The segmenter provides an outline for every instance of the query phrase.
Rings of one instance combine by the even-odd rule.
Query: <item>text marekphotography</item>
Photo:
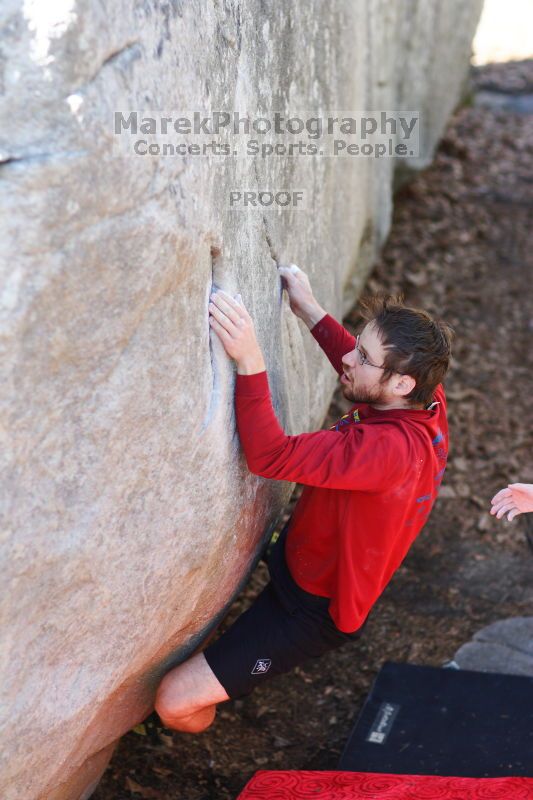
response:
[[[153,157],[264,158],[294,157],[315,158],[320,157],[415,158],[420,155],[420,113],[383,110],[316,114],[284,115],[277,112],[270,116],[252,116],[237,111],[183,112],[155,117],[134,109],[114,111],[112,123],[114,153],[118,155],[129,155],[145,158]]]

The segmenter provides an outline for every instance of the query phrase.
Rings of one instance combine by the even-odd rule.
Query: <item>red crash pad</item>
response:
[[[405,775],[331,771],[258,771],[242,791],[237,800],[330,800],[533,800],[533,778],[516,777],[490,778],[475,778]]]

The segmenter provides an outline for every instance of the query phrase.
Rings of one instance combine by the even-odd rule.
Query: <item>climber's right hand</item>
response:
[[[287,290],[289,297],[289,301],[290,307],[294,314],[300,318],[311,328],[326,314],[314,297],[309,279],[305,273],[298,267],[294,263],[290,265],[279,265],[278,270],[280,275],[283,288]]]

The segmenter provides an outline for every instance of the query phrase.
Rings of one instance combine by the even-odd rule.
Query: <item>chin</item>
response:
[[[342,385],[342,392],[344,397],[348,400],[352,402],[358,402],[351,388],[345,385]]]

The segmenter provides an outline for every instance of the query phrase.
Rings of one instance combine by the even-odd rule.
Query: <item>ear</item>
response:
[[[416,381],[411,375],[398,375],[396,376],[392,376],[393,381],[392,390],[395,395],[399,397],[405,397],[416,387]]]

